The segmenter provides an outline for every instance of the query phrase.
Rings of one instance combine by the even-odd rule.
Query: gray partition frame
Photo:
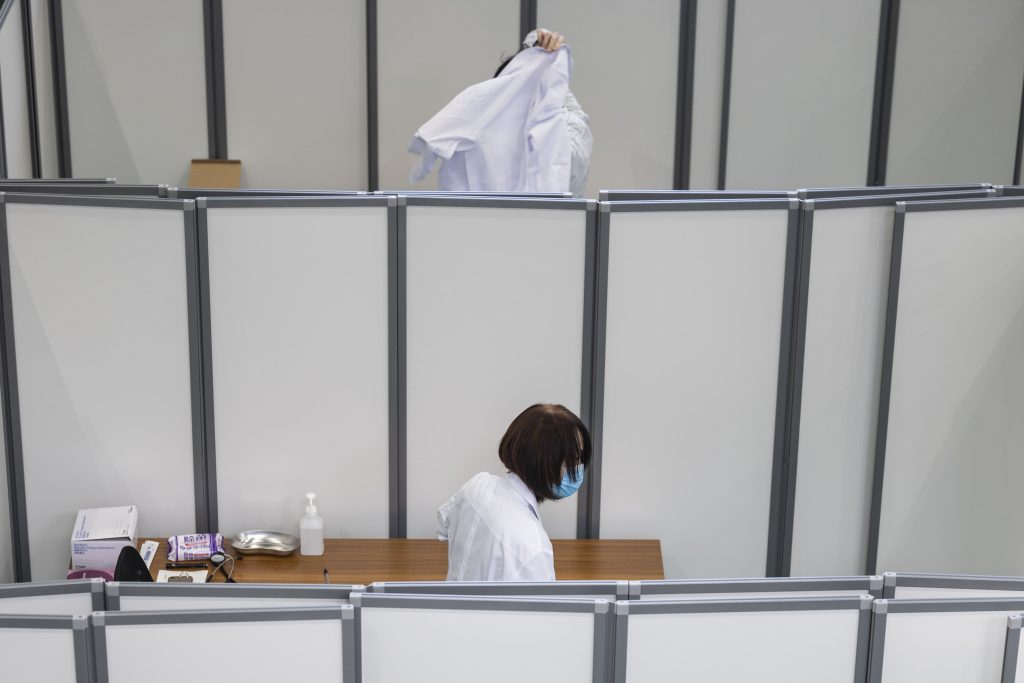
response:
[[[796,506],[797,469],[799,465],[799,446],[804,363],[810,282],[814,212],[821,210],[896,205],[900,201],[949,200],[994,197],[997,191],[988,185],[981,184],[966,190],[953,190],[934,193],[889,194],[883,191],[893,188],[823,188],[798,191],[802,200],[798,241],[797,274],[793,338],[791,386],[788,399],[787,448],[786,457],[789,463],[785,486],[782,518],[782,541],[780,574],[786,577],[790,574]],[[868,195],[873,190],[878,190],[879,194]],[[905,186],[899,189],[922,189]],[[838,194],[850,190],[850,195]]]
[[[224,51],[223,10],[221,0],[203,0],[203,16],[207,118],[208,151],[210,159],[228,159],[227,137]]]
[[[891,600],[895,598],[895,592],[898,587],[942,588],[954,589],[1019,591],[1024,593],[1024,578],[1018,577],[916,573],[885,572],[883,576],[883,585],[882,598]]]
[[[599,201],[660,201],[683,200],[776,199],[783,199],[796,198],[798,194],[794,191],[774,190],[757,191],[729,190],[617,190],[599,190]]]
[[[199,261],[195,205],[194,201],[142,198],[102,197],[81,195],[11,194],[0,192],[0,329],[4,384],[3,419],[10,497],[14,567],[16,580],[22,582],[31,581],[23,450],[17,375],[17,356],[15,344],[6,204],[12,203],[93,207],[121,207],[181,211],[184,236],[186,296],[188,310],[188,330],[195,508],[196,529],[200,532],[212,532],[216,530],[210,519],[207,497],[201,494],[207,487],[204,443],[201,316],[198,273]]]
[[[860,612],[858,625],[857,654],[853,681],[862,682],[868,669],[873,597],[866,595],[862,596],[767,599],[729,599],[695,600],[634,601],[629,602],[619,601],[614,604],[614,621],[615,643],[613,679],[615,683],[626,683],[627,640],[629,615],[707,613],[722,613],[856,609]]]
[[[51,183],[45,182],[24,182],[10,181],[0,185],[0,191],[14,193],[33,193],[55,195],[68,195],[125,197],[132,196],[155,198],[167,197],[167,185],[138,185],[107,183],[90,184],[86,183],[64,182]]]
[[[0,110],[0,178],[7,178],[7,140],[3,112]],[[11,10],[18,0],[2,0],[0,4],[0,28],[4,25]],[[26,27],[24,22],[31,20],[24,14],[28,8],[28,4],[22,1],[23,23],[23,37],[30,39],[30,32],[25,33]],[[34,136],[31,141],[33,166],[37,166],[37,148],[38,142]],[[27,74],[27,83],[31,89],[33,81],[31,74],[31,62],[26,62]],[[23,58],[27,60],[31,58],[30,43],[24,43],[25,50]],[[30,115],[30,125],[34,118],[34,103],[29,97]],[[3,86],[0,82],[0,104],[3,100]]]
[[[106,608],[105,589],[105,583],[103,579],[76,579],[66,580],[0,585],[0,599],[40,596],[61,595],[81,593],[90,593],[92,597],[92,611],[100,611]]]
[[[884,588],[883,576],[828,577],[774,577],[759,579],[689,580],[658,580],[630,581],[630,600],[636,600],[644,596],[691,594],[697,595],[711,593],[759,593],[805,591],[854,591],[871,596],[876,599],[883,597]]]
[[[772,475],[766,565],[766,576],[779,576],[782,570],[783,508],[785,501],[784,483],[789,477],[786,456],[786,431],[789,388],[791,380],[791,355],[799,233],[799,199],[753,199],[652,202],[601,202],[598,216],[596,300],[594,310],[596,321],[594,334],[593,418],[590,425],[593,447],[590,483],[593,491],[580,503],[585,502],[588,509],[589,521],[587,538],[600,538],[600,501],[603,437],[603,423],[609,263],[609,244],[612,214],[623,212],[705,211],[786,209],[789,213],[785,255],[782,315],[780,323],[780,340]]]
[[[28,108],[31,162],[33,176],[39,178],[42,174],[41,145],[40,140],[37,89],[35,74],[35,56],[31,0],[21,0],[22,12],[23,45],[26,74],[27,104]]]
[[[350,598],[356,609],[356,641],[361,651],[361,610],[366,608],[435,609],[458,610],[482,610],[568,613],[594,613],[593,668],[593,683],[606,683],[610,656],[613,649],[614,637],[611,605],[619,603],[602,599],[575,599],[455,596],[370,593],[353,593]]]
[[[116,184],[116,178],[15,178],[13,179],[0,179],[0,186],[5,186],[11,184],[27,184],[57,185],[64,186],[65,184],[74,185],[89,185]]]
[[[884,599],[875,601],[872,610],[869,664],[867,675],[867,683],[882,683],[882,674],[884,658],[886,623],[888,614],[958,612],[1024,611],[1024,599],[959,599],[937,600],[891,600]]]
[[[595,393],[597,369],[597,329],[595,303],[598,296],[597,271],[597,257],[599,238],[598,203],[591,199],[546,199],[419,195],[410,196],[403,193],[397,196],[398,211],[395,249],[391,252],[394,258],[396,297],[391,303],[397,328],[395,335],[396,345],[392,357],[396,371],[393,388],[398,397],[397,410],[398,433],[394,467],[397,471],[392,497],[399,501],[400,508],[391,530],[391,537],[405,538],[407,526],[407,442],[406,421],[407,409],[406,320],[406,206],[437,206],[485,208],[574,209],[587,211],[583,292],[584,296],[580,418],[593,435],[597,433],[599,420]],[[590,478],[586,477],[578,492],[577,517],[577,539],[599,538],[593,512],[599,498],[600,484],[599,461],[595,436]]]
[[[899,10],[900,0],[880,0],[880,11],[879,35],[876,56],[876,64],[867,184],[884,185],[886,172],[895,67],[896,41],[898,33]]]
[[[68,109],[68,102],[63,23],[62,0],[49,0],[49,30],[51,57],[52,82],[54,93],[54,115],[56,127],[56,143],[58,163],[58,172],[61,177],[67,178],[73,175],[72,168],[70,130],[70,121]]]
[[[974,184],[924,185],[852,187],[822,188],[810,188],[798,189],[797,194],[800,199],[815,199],[908,194],[926,194],[971,191],[982,191],[994,188],[990,183],[978,183]]]
[[[1007,625],[1007,629],[1001,683],[1015,683],[1019,652],[1022,621],[1022,615],[1008,616]]]
[[[365,191],[332,190],[252,189],[220,188],[193,188],[167,187],[167,198],[177,199],[269,197],[321,197],[367,195]]]
[[[401,537],[396,532],[400,519],[403,530],[405,511],[404,489],[398,482],[404,482],[404,460],[401,456],[402,415],[399,411],[399,368],[397,356],[402,345],[399,336],[398,304],[399,288],[404,286],[404,277],[399,272],[399,219],[398,200],[394,197],[357,196],[303,196],[281,197],[259,196],[201,198],[196,200],[198,259],[198,292],[202,334],[202,384],[204,429],[205,479],[203,493],[211,532],[218,528],[214,391],[212,380],[212,346],[210,309],[208,229],[207,209],[215,208],[386,206],[388,211],[388,299],[389,449],[389,525],[391,537]]]
[[[351,604],[341,606],[267,609],[241,609],[198,611],[136,612],[96,612],[88,618],[93,632],[93,651],[95,683],[109,683],[108,661],[106,647],[106,628],[113,626],[155,625],[166,624],[276,622],[297,621],[338,620],[342,623],[343,683],[354,683],[358,680],[356,664],[355,611]]]
[[[393,593],[422,595],[499,596],[571,598],[604,595],[610,600],[626,600],[630,598],[630,581],[565,581],[543,582],[457,582],[424,581],[420,582],[375,582],[369,586],[369,593]]]
[[[210,597],[225,598],[324,599],[347,600],[352,593],[366,591],[363,585],[323,584],[244,584],[212,583],[192,584],[141,582],[107,582],[104,591],[106,598],[106,609],[110,611],[119,611],[121,597],[182,597],[195,598]]]
[[[1014,196],[1024,196],[1024,186],[997,186],[997,189],[1001,192],[1001,196],[1009,197]]]
[[[413,190],[376,190],[369,194],[378,195],[403,195],[411,197],[441,197],[494,198],[529,199],[572,199],[572,193],[546,193],[540,192],[534,193],[470,191]]]
[[[869,525],[868,552],[865,571],[872,574],[876,572],[878,546],[881,520],[882,490],[884,477],[889,408],[891,389],[903,239],[905,215],[910,212],[1012,208],[1024,207],[1024,197],[1011,197],[974,200],[945,200],[914,202],[897,202],[894,226],[892,256],[890,271],[889,294],[887,311],[877,434],[872,490],[871,513]]]
[[[77,683],[92,683],[91,659],[91,643],[89,617],[84,615],[76,616],[40,616],[18,615],[0,615],[0,636],[4,629],[68,629],[72,630],[76,677]],[[44,657],[46,653],[37,653]]]

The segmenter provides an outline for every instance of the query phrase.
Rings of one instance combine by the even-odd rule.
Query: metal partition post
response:
[[[58,175],[63,178],[73,177],[72,166],[70,131],[64,41],[62,6],[62,0],[48,0],[51,49],[51,62],[54,97],[54,110],[56,122],[57,153],[58,159]]]
[[[871,142],[866,185],[884,185],[886,172],[895,67],[896,47],[900,9],[900,0],[881,0],[880,7],[879,35],[876,62],[874,97],[872,113]]]
[[[21,0],[24,57],[27,91],[28,117],[31,154],[32,177],[39,178],[42,174],[38,114],[37,91],[35,76],[34,42],[32,28],[32,13],[30,0]]]
[[[394,538],[405,538],[407,534],[407,451],[406,428],[407,401],[406,332],[406,233],[407,201],[405,196],[389,197],[389,244],[388,248],[389,316],[389,375],[390,445],[389,449],[390,467],[389,485],[390,509],[389,537]]]
[[[722,98],[720,121],[720,128],[717,189],[722,190],[726,189],[726,167],[728,144],[729,110],[730,106],[734,32],[735,28],[736,0],[728,0],[726,22],[725,53],[723,71]]]
[[[206,79],[207,117],[209,155],[211,159],[228,159],[227,140],[223,18],[222,0],[203,0],[203,14]]]
[[[680,9],[679,54],[677,69],[677,91],[675,145],[674,178],[673,187],[680,190],[689,188],[692,144],[692,130],[693,114],[697,0],[682,0]]]
[[[582,362],[581,410],[580,419],[592,430],[595,409],[594,390],[596,369],[595,364],[596,326],[596,282],[598,266],[596,259],[598,243],[598,221],[597,202],[588,199],[585,243],[583,337]],[[591,515],[593,507],[592,499],[599,495],[598,484],[594,484],[593,476],[585,478],[578,494],[576,537],[581,539],[597,538],[597,534],[591,535]]]

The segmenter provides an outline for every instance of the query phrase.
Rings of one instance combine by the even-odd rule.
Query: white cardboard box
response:
[[[103,569],[112,571],[115,566],[121,550],[126,545],[134,545],[138,518],[137,507],[127,506],[79,510],[71,538],[71,569]]]

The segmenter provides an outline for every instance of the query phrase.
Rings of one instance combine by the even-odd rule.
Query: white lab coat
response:
[[[512,473],[501,476],[480,472],[472,478],[446,503],[439,508],[437,514],[437,534],[439,539],[448,541],[449,566],[447,581],[555,581],[552,545],[538,515],[536,498],[518,476]]]
[[[416,132],[408,149],[421,157],[409,178],[415,183],[430,173],[437,159],[443,160],[439,176],[439,188],[446,191],[571,192],[572,155],[569,134],[569,113],[566,104],[572,62],[568,46],[553,52],[534,47],[520,52],[496,78],[471,86],[459,94]]]

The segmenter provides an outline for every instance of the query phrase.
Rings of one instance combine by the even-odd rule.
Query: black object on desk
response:
[[[122,548],[117,560],[113,575],[115,581],[128,582],[152,582],[153,580],[149,570],[138,551],[133,547],[129,545]]]

